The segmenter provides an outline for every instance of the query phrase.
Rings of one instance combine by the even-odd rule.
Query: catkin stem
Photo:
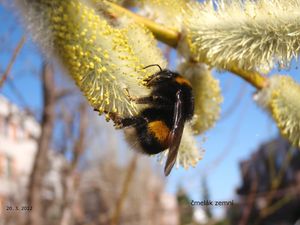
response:
[[[259,73],[254,71],[248,71],[241,69],[236,66],[232,66],[227,70],[237,75],[246,81],[251,84],[257,89],[259,90],[263,88],[266,84],[267,80],[267,78],[263,76]]]
[[[172,28],[167,28],[164,26],[156,23],[151,20],[136,14],[116,4],[111,2],[107,2],[108,7],[109,6],[108,10],[113,16],[118,17],[125,14],[127,16],[133,19],[138,23],[145,25],[154,35],[158,40],[172,47],[176,48],[179,40],[180,34],[179,32]]]

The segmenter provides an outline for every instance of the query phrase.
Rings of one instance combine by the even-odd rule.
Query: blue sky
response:
[[[258,107],[252,99],[255,89],[238,77],[226,72],[220,73],[214,71],[215,77],[219,79],[222,88],[224,99],[222,106],[222,110],[223,116],[230,109],[230,114],[222,117],[215,127],[205,134],[206,140],[203,145],[206,151],[205,156],[198,164],[196,168],[187,170],[181,169],[174,171],[167,179],[167,191],[173,193],[177,190],[178,186],[185,187],[193,200],[200,200],[201,187],[200,184],[202,176],[206,176],[211,196],[211,200],[232,200],[235,196],[235,190],[240,184],[239,162],[246,159],[263,143],[278,135],[278,130],[272,120],[263,110]],[[41,85],[38,76],[34,75],[39,72],[42,62],[38,48],[29,40],[27,41],[18,58],[11,72],[13,83],[15,87],[23,98],[21,99],[15,93],[8,81],[0,91],[1,95],[2,94],[21,107],[29,106],[36,111],[40,110],[42,101],[41,96]],[[12,49],[14,49],[24,32],[17,19],[10,11],[5,9],[0,4],[0,20],[5,22],[0,27],[0,70],[1,74],[6,67],[11,56]],[[288,73],[295,77],[299,71],[292,69]],[[203,136],[197,138],[200,143]]]
[[[13,85],[20,93],[23,99],[21,100],[12,90],[11,82],[7,82],[0,91],[12,101],[16,103],[22,107],[28,106],[37,110],[40,110],[42,101],[41,96],[41,86],[38,77],[39,70],[42,62],[39,51],[32,42],[27,40],[19,55],[11,71],[9,80],[12,79]],[[6,67],[11,57],[13,51],[24,34],[24,31],[20,25],[19,21],[10,10],[6,10],[1,4],[0,7],[0,20],[4,22],[0,25],[0,36],[1,40],[0,47],[0,68],[1,74]]]

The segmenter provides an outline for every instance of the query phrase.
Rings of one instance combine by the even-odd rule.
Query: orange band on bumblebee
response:
[[[160,121],[153,121],[148,124],[148,128],[151,133],[159,140],[159,142],[165,145],[167,145],[169,133],[170,133],[170,130],[165,123],[166,122]]]

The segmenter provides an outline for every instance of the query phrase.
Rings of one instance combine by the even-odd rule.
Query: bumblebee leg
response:
[[[147,124],[147,120],[145,118],[141,117],[130,117],[126,118],[116,117],[118,118],[114,118],[113,120],[115,124],[113,125],[117,128],[115,129],[122,129],[122,128],[134,126],[135,127],[141,127],[146,125]]]
[[[131,117],[123,118],[117,114],[116,113],[104,111],[108,116],[114,123],[114,127],[117,129],[121,129],[125,127],[134,126],[143,126],[148,123],[147,119],[144,118],[139,116],[135,117]],[[98,108],[93,110],[99,112]]]
[[[116,114],[116,113],[104,111],[104,114],[105,112],[107,118],[106,119],[108,122],[110,118],[114,123],[114,127],[115,125],[116,129],[122,128],[123,127],[122,122],[122,120],[123,118]],[[99,110],[95,108],[94,107],[94,111],[100,112],[99,111]]]
[[[126,87],[124,90],[125,90],[125,94],[128,98],[130,101],[135,101],[137,98],[130,95],[129,91]]]
[[[135,99],[135,103],[138,104],[147,104],[156,103],[167,104],[171,104],[170,100],[161,96],[157,96],[156,95],[152,96],[148,96]]]
[[[96,108],[94,108],[94,111],[100,113],[100,110]],[[102,111],[101,114],[103,113]]]
[[[141,98],[131,96],[128,89],[126,87],[125,89],[124,88],[125,92],[125,93],[127,97],[128,97],[130,101],[134,101],[137,104],[150,104],[154,102],[158,102],[158,101],[162,103],[167,102],[169,102],[170,101],[166,98],[161,97],[163,96],[151,96],[139,97]]]
[[[138,104],[146,104],[153,103],[154,99],[153,100],[153,96],[145,96],[147,97],[142,97],[135,99],[135,103]]]
[[[147,120],[144,118],[139,116],[137,117],[130,117],[121,119],[122,126],[124,126],[121,128],[132,126],[145,126],[143,125],[147,124]]]
[[[128,89],[126,87],[124,90],[126,95],[130,101],[134,101],[137,104],[150,104],[155,102],[156,103],[167,104],[171,104],[170,100],[161,96],[155,96],[157,95],[152,96],[138,97],[140,98],[131,96]]]

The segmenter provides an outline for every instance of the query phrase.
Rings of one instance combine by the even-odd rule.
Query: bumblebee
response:
[[[145,80],[146,86],[152,89],[149,96],[130,99],[137,104],[146,104],[147,106],[136,116],[125,118],[118,117],[117,115],[111,114],[110,115],[116,126],[119,128],[131,129],[130,135],[130,139],[135,139],[139,145],[142,152],[150,155],[159,153],[169,148],[166,164],[164,170],[165,176],[169,175],[176,161],[179,147],[184,128],[185,122],[193,118],[194,110],[194,98],[192,92],[192,87],[189,81],[177,73],[166,69],[162,70],[158,64],[154,64],[146,67],[144,69],[154,66],[159,67],[160,71],[154,74]]]

